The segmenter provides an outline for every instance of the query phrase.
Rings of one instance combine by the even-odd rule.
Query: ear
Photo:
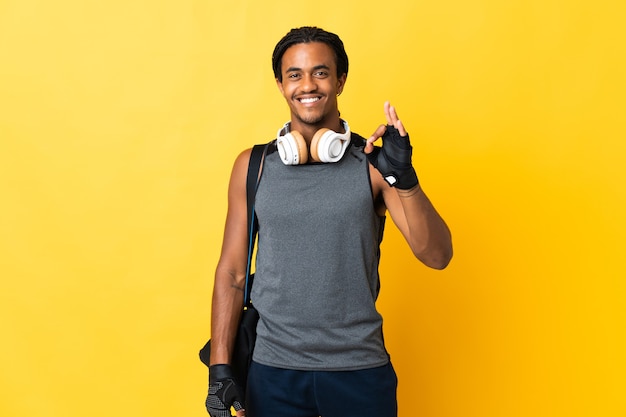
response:
[[[337,91],[338,95],[341,94],[345,86],[345,84],[347,80],[347,74],[345,73],[338,78],[338,82]]]
[[[275,80],[278,88],[280,92],[280,93],[284,95],[284,90],[283,88],[282,83],[277,77]]]

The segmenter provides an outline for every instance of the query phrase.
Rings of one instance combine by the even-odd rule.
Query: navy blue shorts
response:
[[[380,417],[397,417],[397,377],[391,363],[384,366],[370,369],[351,371],[299,371],[271,367],[252,362],[248,378],[246,416],[251,417],[365,417],[371,416]]]

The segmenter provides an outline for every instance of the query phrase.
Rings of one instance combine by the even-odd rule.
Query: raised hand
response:
[[[398,116],[395,107],[391,106],[389,102],[385,102],[384,109],[387,121],[387,125],[380,125],[367,141],[365,148],[365,152],[371,164],[376,167],[388,184],[399,189],[407,190],[416,186],[419,182],[411,161],[412,153],[412,148],[410,143],[408,134]],[[382,138],[382,147],[374,146],[374,142]]]

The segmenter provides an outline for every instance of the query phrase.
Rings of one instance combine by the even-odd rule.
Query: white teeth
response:
[[[299,100],[301,101],[299,102],[304,103],[311,103],[315,102],[319,100],[319,98],[304,98]]]

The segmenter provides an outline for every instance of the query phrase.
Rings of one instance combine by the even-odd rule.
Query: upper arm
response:
[[[228,191],[228,206],[221,252],[220,259],[216,270],[226,272],[238,281],[245,278],[248,253],[248,243],[247,204],[246,183],[247,173],[251,150],[249,149],[242,152],[236,159],[232,171]]]
[[[370,164],[369,166],[371,183],[376,207],[375,208],[378,215],[384,216],[387,211],[395,224],[405,238],[408,238],[409,230],[403,207],[397,192],[383,178],[379,171]]]

